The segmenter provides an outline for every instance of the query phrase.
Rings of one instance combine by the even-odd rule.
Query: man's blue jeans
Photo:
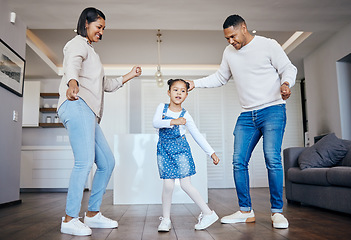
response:
[[[263,148],[266,167],[268,171],[268,179],[270,192],[271,212],[274,213],[283,211],[283,170],[281,160],[281,146],[286,123],[286,111],[285,104],[280,104],[261,109],[246,112],[242,112],[237,121],[234,132],[234,144],[233,167],[233,171],[237,194],[241,211],[250,211],[252,208],[250,194],[249,174],[248,169],[249,161],[253,150],[261,137],[263,135]]]
[[[103,196],[112,173],[115,163],[114,157],[93,112],[81,98],[77,99],[79,100],[73,101],[66,100],[59,108],[58,113],[61,120],[68,131],[70,143],[74,154],[74,166],[71,174],[70,179],[66,203],[66,215],[73,217],[78,217],[80,211],[84,188],[88,176],[94,162],[96,163],[97,167],[93,180],[91,194],[88,206],[88,211],[99,211]]]

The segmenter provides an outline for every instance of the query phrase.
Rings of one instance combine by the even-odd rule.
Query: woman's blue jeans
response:
[[[281,160],[281,146],[286,123],[286,111],[285,104],[280,104],[257,110],[242,112],[237,121],[234,132],[234,144],[233,167],[234,180],[235,182],[239,205],[241,211],[250,211],[252,208],[250,194],[249,174],[248,169],[249,161],[253,150],[261,137],[263,135],[263,148],[266,166],[268,173],[268,179],[270,192],[271,212],[274,213],[283,211],[283,170]]]
[[[80,211],[84,188],[88,176],[94,162],[96,163],[97,169],[95,173],[92,185],[91,194],[88,205],[88,211],[99,211],[103,196],[112,173],[115,163],[113,154],[106,140],[93,112],[81,98],[77,100],[73,101],[66,100],[59,108],[58,113],[60,118],[68,132],[70,142],[74,156],[74,166],[71,174],[70,179],[66,203],[66,215],[73,217],[78,217]]]

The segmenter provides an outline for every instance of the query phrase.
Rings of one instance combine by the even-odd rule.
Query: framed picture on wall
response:
[[[12,92],[21,97],[23,96],[24,71],[25,69],[25,60],[1,39],[0,40],[0,86]]]

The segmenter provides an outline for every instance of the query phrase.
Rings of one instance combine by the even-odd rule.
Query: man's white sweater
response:
[[[227,83],[231,77],[233,77],[238,93],[241,106],[243,111],[250,111],[259,109],[286,102],[281,98],[280,87],[283,82],[288,82],[291,88],[295,83],[297,71],[296,68],[290,61],[280,45],[275,40],[259,36],[255,36],[247,45],[243,46],[240,50],[236,50],[232,45],[227,46],[224,51],[222,61],[219,69],[213,74],[207,77],[199,79],[194,81],[195,87],[203,88],[210,87],[218,87]]]

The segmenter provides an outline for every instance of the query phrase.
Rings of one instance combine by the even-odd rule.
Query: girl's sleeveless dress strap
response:
[[[180,117],[184,117],[184,116],[186,112],[187,111],[183,108],[182,107],[182,111],[179,117],[180,119]]]
[[[165,104],[164,107],[162,117],[163,120],[166,115],[166,113],[168,109],[169,104]]]

